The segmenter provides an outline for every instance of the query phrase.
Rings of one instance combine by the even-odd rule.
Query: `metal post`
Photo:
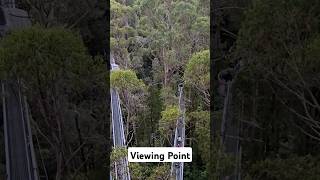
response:
[[[21,113],[22,119],[21,117],[22,123],[23,131],[25,147],[25,152],[29,154],[28,152],[30,152],[30,148],[28,146],[28,136],[30,136],[29,134],[27,135],[26,129],[25,114],[22,102],[22,99],[20,89],[20,84],[18,80],[17,86],[18,86],[17,90],[18,90],[19,101]],[[32,179],[31,174],[32,174],[31,171],[30,166],[31,162],[30,164],[30,159],[29,155],[26,155],[27,162],[28,164],[27,166],[29,177],[30,180]]]
[[[180,135],[180,137],[182,142],[180,147],[184,147],[185,135],[185,106],[183,98],[183,85],[182,83],[178,85],[179,99],[179,106],[180,114],[177,120],[176,125],[174,141],[174,147],[177,147],[177,140]],[[171,164],[171,170],[170,172],[171,176],[175,176],[176,178],[176,180],[183,180],[183,174],[184,164],[183,162],[179,162],[179,164],[178,168],[175,168],[174,163]]]
[[[28,132],[28,137],[29,147],[31,158],[34,180],[38,180],[38,169],[37,165],[36,158],[34,150],[32,135],[32,133],[30,123],[29,109],[27,101],[27,99],[24,95],[24,104],[26,116],[25,115],[26,119],[27,129],[26,129]]]
[[[126,140],[125,136],[124,129],[122,114],[121,108],[120,99],[119,95],[115,88],[110,90],[111,96],[111,103],[112,123],[112,129],[113,143],[114,147],[126,147]],[[118,163],[114,162],[115,170],[115,179],[131,180],[130,179],[129,164],[127,158],[125,157],[120,160],[120,163]],[[117,64],[116,65],[112,54],[110,54],[112,71],[117,70],[119,69]]]
[[[10,168],[10,156],[8,140],[7,123],[6,105],[5,90],[5,85],[3,81],[1,81],[2,89],[2,108],[3,112],[4,128],[5,144],[6,161],[6,179],[9,180],[11,179]]]

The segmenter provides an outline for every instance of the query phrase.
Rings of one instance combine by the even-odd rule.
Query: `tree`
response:
[[[134,71],[130,70],[115,70],[117,71],[112,71],[110,78],[111,87],[113,87],[118,90],[119,93],[126,111],[125,110],[126,116],[126,134],[128,138],[129,136],[128,144],[134,137],[134,143],[138,144],[137,133],[137,124],[138,119],[136,117],[143,111],[144,105],[144,99],[146,91],[145,86],[145,85],[142,81],[138,79]],[[129,137],[130,123],[132,123],[133,133],[131,133],[131,137]]]
[[[158,167],[154,168],[152,174],[146,179],[149,180],[157,179],[162,180],[168,180],[170,175],[170,168],[169,170],[170,166],[167,164],[163,164],[165,165],[156,166]]]
[[[318,115],[314,113],[320,110],[317,95],[319,91],[317,87],[318,82],[317,71],[320,67],[316,57],[319,55],[316,52],[319,47],[319,43],[318,32],[315,30],[318,26],[315,19],[308,15],[304,8],[312,8],[302,6],[298,0],[296,4],[292,2],[283,3],[270,11],[265,9],[275,4],[276,2],[263,3],[258,0],[252,9],[248,12],[248,19],[244,22],[244,27],[241,32],[241,36],[239,39],[239,51],[242,55],[246,54],[243,58],[254,73],[261,75],[264,74],[267,81],[275,95],[282,105],[286,107],[290,113],[295,114],[296,118],[299,119],[298,126],[302,128],[302,132],[306,133],[311,137],[319,140],[319,131],[318,127],[319,123],[316,119]],[[269,31],[262,30],[261,26],[268,27]],[[277,17],[281,17],[275,23],[273,19]],[[264,25],[259,23],[262,18]],[[310,12],[316,14],[320,12],[314,11]],[[299,17],[299,19],[293,19],[293,17]],[[300,125],[302,121],[305,125]],[[289,7],[286,11],[282,10]],[[255,20],[259,17],[259,21]],[[251,37],[245,40],[249,36]],[[257,72],[258,68],[260,72]]]
[[[107,24],[106,20],[107,12],[107,5],[108,1],[90,0],[91,1],[83,0],[67,0],[63,1],[55,0],[51,1],[33,0],[16,0],[17,7],[21,8],[27,11],[29,14],[34,25],[35,24],[39,24],[46,27],[51,27],[62,26],[66,28],[72,29],[80,32],[82,38],[87,46],[91,55],[93,56],[100,55],[104,55],[106,47],[108,43],[106,32],[107,32]]]
[[[111,42],[112,50],[115,55],[117,63],[124,69],[131,69],[144,82],[149,91],[149,97],[143,101],[134,100],[135,104],[143,106],[144,110],[139,113],[135,113],[141,125],[138,126],[136,135],[139,139],[138,146],[159,145],[171,145],[172,136],[179,113],[177,106],[178,99],[176,95],[177,91],[177,86],[184,78],[186,67],[193,54],[204,51],[209,48],[209,10],[207,1],[193,1],[171,0],[167,1],[155,0],[128,0],[126,1],[114,0],[111,3],[111,27],[112,25]],[[208,110],[208,107],[202,99],[204,93],[193,86],[187,88],[186,99],[187,111],[196,111],[197,108]],[[203,164],[194,166],[199,172],[204,173]],[[155,170],[157,166],[149,165],[142,169]],[[157,178],[148,174],[143,177],[148,177]],[[209,60],[209,53],[204,61]],[[122,97],[125,105],[126,98]],[[190,139],[196,138],[192,135]]]
[[[161,118],[159,122],[159,130],[163,137],[167,138],[168,143],[171,144],[172,142],[172,140],[175,130],[176,123],[180,113],[178,106],[170,105],[172,106],[167,106],[164,111],[161,112]]]
[[[111,50],[114,55],[117,62],[121,67],[128,68],[133,66],[132,62],[130,60],[130,53],[131,53],[129,48],[131,44],[134,40],[135,35],[135,31],[132,26],[132,18],[130,18],[133,14],[131,6],[128,6],[126,1],[123,1],[119,2],[115,0],[112,0],[111,3],[111,32],[110,36],[111,42]],[[129,23],[129,19],[130,21],[130,26]]]
[[[30,106],[34,127],[37,133],[41,136],[40,140],[49,151],[48,162],[52,161],[56,167],[49,167],[55,171],[48,173],[57,180],[62,179],[67,176],[78,173],[79,168],[87,168],[87,163],[89,158],[93,158],[93,162],[99,163],[99,157],[94,157],[93,154],[105,145],[104,131],[106,122],[105,105],[105,101],[98,101],[97,97],[104,99],[106,86],[105,79],[107,74],[104,68],[104,63],[101,58],[91,59],[87,54],[86,49],[80,38],[69,30],[58,28],[47,29],[39,26],[35,26],[30,28],[13,32],[9,35],[3,38],[0,44],[0,49],[1,53],[0,58],[2,78],[12,80],[18,80],[22,82],[23,93],[27,96],[28,102]],[[78,162],[81,166],[79,167],[73,166]],[[94,124],[89,122],[99,121]],[[86,126],[86,130],[82,127]]]
[[[317,17],[320,13],[318,9],[320,5],[318,1],[310,1],[307,5],[301,1],[272,1],[266,2],[255,0],[247,12],[237,39],[237,49],[235,54],[243,63],[243,69],[238,76],[234,89],[236,105],[234,116],[241,121],[242,133],[241,132],[243,155],[246,159],[242,164],[243,173],[252,174],[253,162],[258,162],[265,165],[269,163],[269,159],[278,158],[281,163],[293,155],[302,156],[310,153],[316,155],[315,149],[319,148],[319,120],[319,110],[318,106],[319,96],[319,65],[317,52],[319,47],[318,40],[319,33]],[[276,179],[286,179],[290,176],[277,176],[270,166],[267,172],[259,171],[268,177]],[[308,165],[304,161],[302,166]]]
[[[208,107],[210,103],[210,96],[209,92],[210,84],[210,59],[209,50],[205,50],[194,54],[190,59],[186,67],[184,78],[186,82],[186,84],[190,86],[195,89],[196,89],[196,91],[200,92],[204,102]]]
[[[320,176],[318,169],[319,169],[319,165],[317,162],[319,157],[313,157],[309,155],[309,156],[296,157],[292,157],[284,159],[267,159],[263,161],[254,164],[250,175],[247,176],[246,179],[260,179],[264,180],[269,179],[299,179],[307,177],[311,180],[316,179]]]
[[[119,91],[122,91],[127,90],[132,92],[143,89],[145,85],[144,84],[141,80],[138,79],[135,72],[131,70],[116,70],[111,73],[110,79],[111,87],[113,87]]]
[[[209,112],[207,111],[197,111],[189,113],[190,119],[195,125],[196,143],[198,144],[198,148],[201,153],[200,154],[201,157],[203,162],[206,163],[207,167],[207,169],[210,161],[210,127],[209,125],[210,121]]]
[[[208,40],[209,23],[207,17],[202,14],[197,14],[196,12],[197,8],[201,9],[198,3],[194,1],[184,2],[186,1],[165,1],[165,2],[154,0],[152,1],[136,1],[135,4],[137,15],[137,21],[136,28],[137,26],[139,36],[147,37],[149,43],[147,47],[143,46],[144,49],[146,49],[155,57],[152,63],[154,68],[153,72],[155,77],[160,77],[155,80],[162,83],[164,87],[169,87],[173,88],[172,85],[174,85],[181,74],[181,70],[192,53],[197,51],[202,48],[207,47],[208,41],[201,43],[198,42],[204,39]]]

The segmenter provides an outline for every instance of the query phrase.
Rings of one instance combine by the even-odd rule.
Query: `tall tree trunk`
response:
[[[210,67],[211,65],[210,78],[211,80],[215,80],[217,71],[215,64],[215,59],[219,58],[220,48],[220,42],[221,44],[220,35],[221,31],[220,24],[220,13],[218,9],[220,8],[220,0],[212,0],[211,2],[210,0],[211,7],[214,8],[210,10],[210,34],[213,34],[213,36],[210,36],[210,40],[212,47],[210,50],[210,60],[211,62]],[[213,118],[213,113],[210,113],[210,131],[211,131],[210,135],[211,143],[210,142],[211,149],[215,149],[212,147],[216,144],[217,130],[219,129],[217,126],[217,120]],[[219,171],[217,166],[219,166],[219,156],[217,162],[214,162],[215,156],[213,153],[215,151],[211,151],[211,164],[210,162],[211,169],[217,169],[214,171],[210,171],[213,173],[211,177],[219,177]],[[210,99],[210,111],[212,112],[215,110],[213,102],[214,102],[214,98],[215,98],[213,93],[214,89],[213,83],[210,83],[211,94]]]
[[[78,134],[79,146],[82,146],[83,143],[83,140],[80,127],[79,124],[79,114],[77,113],[74,120],[75,120],[75,124],[77,131]],[[83,165],[85,173],[87,176],[87,165],[85,156],[84,152],[84,148],[82,147],[81,147],[80,151],[81,155],[81,160],[83,164],[84,162],[84,167]]]
[[[63,162],[62,152],[59,147],[58,149],[57,147],[56,158],[57,163],[56,170],[57,168],[56,176],[55,180],[61,180],[62,178],[62,162],[63,164],[62,160]]]
[[[221,41],[220,37],[221,31],[220,23],[221,13],[218,9],[220,8],[220,0],[212,0],[211,3],[213,8],[210,12],[211,19],[210,20],[210,32],[211,30],[210,34],[215,34],[212,36],[210,36],[211,40],[210,40],[212,44],[212,48],[210,49],[211,65],[212,70],[210,74],[210,78],[215,80],[216,78],[217,69],[215,65],[215,61],[220,58],[221,49]],[[210,129],[213,131],[211,132],[216,132],[217,128],[217,126],[216,128],[212,122],[211,127],[214,129]],[[211,82],[211,94],[213,91],[213,85]],[[213,99],[214,98],[213,94],[209,97],[212,97],[211,102],[214,102]],[[213,103],[211,103],[211,109],[213,110],[214,106]],[[210,133],[213,135],[216,133]],[[211,139],[214,140],[214,139],[215,138]]]
[[[133,129],[134,137],[135,145],[139,144],[138,143],[137,136],[137,132],[136,128],[137,130],[136,125],[135,119],[133,122],[132,120],[133,125]]]

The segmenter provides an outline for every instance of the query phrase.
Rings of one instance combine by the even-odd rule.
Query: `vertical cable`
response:
[[[31,165],[30,160],[29,153],[28,153],[30,149],[28,141],[28,136],[29,138],[30,134],[27,134],[26,129],[26,122],[24,109],[23,107],[21,94],[20,89],[20,84],[19,79],[17,85],[17,86],[19,102],[21,114],[22,126],[24,139],[26,156],[27,162],[27,167],[28,175],[30,180],[32,179],[31,174],[30,163]]]
[[[5,85],[3,81],[1,81],[2,89],[2,109],[3,113],[4,127],[5,145],[6,159],[6,179],[10,180],[11,179],[10,168],[10,156],[9,145],[8,138],[7,121],[7,110],[6,106],[5,89]]]

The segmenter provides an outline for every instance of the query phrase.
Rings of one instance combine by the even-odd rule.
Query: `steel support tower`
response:
[[[176,125],[174,141],[174,147],[184,147],[185,139],[185,102],[183,96],[183,84],[179,84],[178,88],[179,96],[179,108],[180,114],[177,120]],[[183,180],[183,176],[184,164],[183,162],[173,162],[171,166],[171,176],[176,178],[176,180]]]
[[[112,122],[112,128],[113,146],[116,148],[126,148],[126,143],[124,129],[122,113],[120,104],[120,100],[118,92],[114,89],[112,88],[110,93],[111,95],[111,102]],[[130,176],[127,157],[125,157],[121,159],[121,160],[114,163],[114,176],[113,178],[117,180],[130,180]],[[110,59],[112,70],[113,71],[115,71],[119,69],[118,65],[116,65],[112,55],[110,55],[111,61]]]

